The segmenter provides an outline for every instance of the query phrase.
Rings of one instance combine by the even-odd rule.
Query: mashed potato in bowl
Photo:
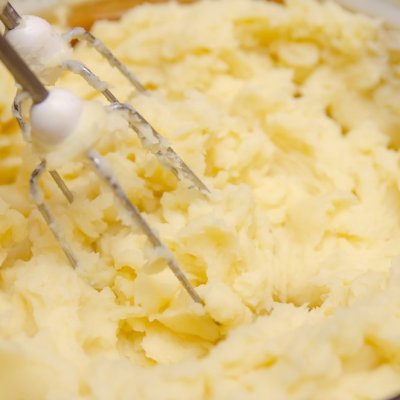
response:
[[[174,253],[205,302],[205,308],[193,303],[168,269],[157,264],[151,246],[126,217],[119,218],[119,203],[84,162],[67,163],[60,171],[77,198],[69,207],[51,180],[45,177],[42,189],[81,262],[79,270],[72,270],[28,195],[28,177],[37,162],[24,142],[9,109],[15,90],[12,78],[0,67],[0,399],[22,399],[385,399],[400,392],[400,193],[399,182],[400,87],[399,52],[387,42],[381,22],[350,13],[333,4],[321,4],[313,0],[287,0],[285,5],[249,0],[203,1],[190,6],[171,4],[142,6],[126,14],[120,22],[98,22],[93,31],[137,74],[151,93],[136,95],[121,76],[88,48],[79,45],[76,55],[104,78],[118,95],[133,104],[166,138],[213,191],[209,200],[187,188],[142,148],[135,134],[122,128],[102,139],[99,147],[132,199]],[[68,74],[59,83],[88,99],[101,99],[84,81]]]

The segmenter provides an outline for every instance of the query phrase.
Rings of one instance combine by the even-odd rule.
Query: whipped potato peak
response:
[[[0,65],[0,399],[148,400],[259,399],[386,399],[400,393],[400,187],[399,183],[400,81],[398,48],[388,44],[386,32],[380,21],[344,10],[334,3],[311,0],[287,0],[284,5],[265,1],[241,0],[204,0],[190,5],[166,4],[138,6],[117,22],[98,22],[92,30],[138,77],[149,93],[134,93],[124,78],[86,45],[78,45],[73,54],[97,73],[123,101],[128,101],[168,142],[211,190],[209,198],[189,189],[142,147],[139,138],[129,130],[127,120],[116,113],[98,116],[101,134],[95,148],[107,161],[127,193],[177,259],[206,305],[194,304],[162,262],[163,248],[154,249],[124,215],[119,216],[115,198],[84,162],[59,153],[51,160],[76,196],[72,206],[64,200],[51,180],[43,177],[43,192],[81,263],[77,271],[70,267],[28,195],[28,178],[37,162],[9,110],[16,90],[12,78]],[[64,74],[58,84],[86,100],[101,100],[101,95],[76,76]],[[79,152],[76,139],[68,151]]]

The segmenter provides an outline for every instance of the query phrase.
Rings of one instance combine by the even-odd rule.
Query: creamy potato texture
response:
[[[139,231],[121,211],[119,203],[85,162],[67,162],[59,171],[77,197],[70,207],[47,175],[41,184],[50,205],[80,261],[78,271],[71,268],[28,195],[29,176],[38,161],[23,140],[9,109],[15,90],[12,78],[0,66],[0,399],[277,399],[385,399],[400,392],[400,215],[399,169],[400,117],[399,53],[379,21],[345,11],[334,4],[305,0],[287,0],[286,5],[250,0],[203,1],[187,7],[174,4],[138,7],[119,22],[99,22],[93,30],[133,70],[150,93],[138,95],[119,74],[90,49],[80,45],[74,54],[99,74],[121,98],[132,103],[157,128],[212,190],[210,200],[184,186],[140,145],[138,138],[115,119],[115,129],[101,139],[97,149],[106,157],[131,198],[173,252],[207,305],[194,304]],[[78,77],[65,75],[59,83],[86,98],[100,100],[100,96]]]

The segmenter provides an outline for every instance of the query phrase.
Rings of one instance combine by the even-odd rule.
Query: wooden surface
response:
[[[135,6],[146,3],[162,3],[169,0],[112,0],[114,1],[106,0],[88,0],[71,6],[68,18],[68,24],[71,26],[80,26],[88,29],[98,20],[106,19],[109,20],[118,20],[123,14],[123,13]],[[196,0],[179,0],[179,3],[185,4],[192,3]]]
[[[68,19],[68,24],[72,27],[80,26],[89,30],[96,20],[117,20],[128,10],[143,3],[164,3],[170,0],[86,0],[71,6],[70,9]],[[189,4],[194,2],[197,0],[176,0],[182,4]],[[269,0],[275,2],[282,3],[285,1],[283,0]]]

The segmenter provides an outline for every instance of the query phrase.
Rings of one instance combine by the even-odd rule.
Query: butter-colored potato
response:
[[[76,271],[71,268],[28,195],[28,178],[37,161],[23,142],[9,110],[15,90],[11,77],[0,67],[0,399],[162,400],[241,399],[383,399],[400,392],[400,155],[400,90],[399,52],[386,42],[386,32],[379,21],[343,10],[335,4],[306,0],[287,0],[286,5],[254,0],[206,0],[190,5],[167,4],[139,6],[117,22],[98,22],[92,29],[140,79],[150,94],[137,94],[117,72],[85,45],[77,45],[75,54],[111,85],[119,97],[132,103],[171,143],[178,153],[213,191],[209,200],[184,186],[151,155],[117,117],[108,121],[110,133],[102,138],[97,148],[105,156],[131,198],[172,251],[205,302],[205,307],[194,304],[139,230],[119,210],[120,204],[84,162],[68,162],[59,170],[77,199],[68,206],[49,177],[43,179],[44,192],[82,266]],[[102,99],[78,77],[66,73],[59,84],[88,99]]]

